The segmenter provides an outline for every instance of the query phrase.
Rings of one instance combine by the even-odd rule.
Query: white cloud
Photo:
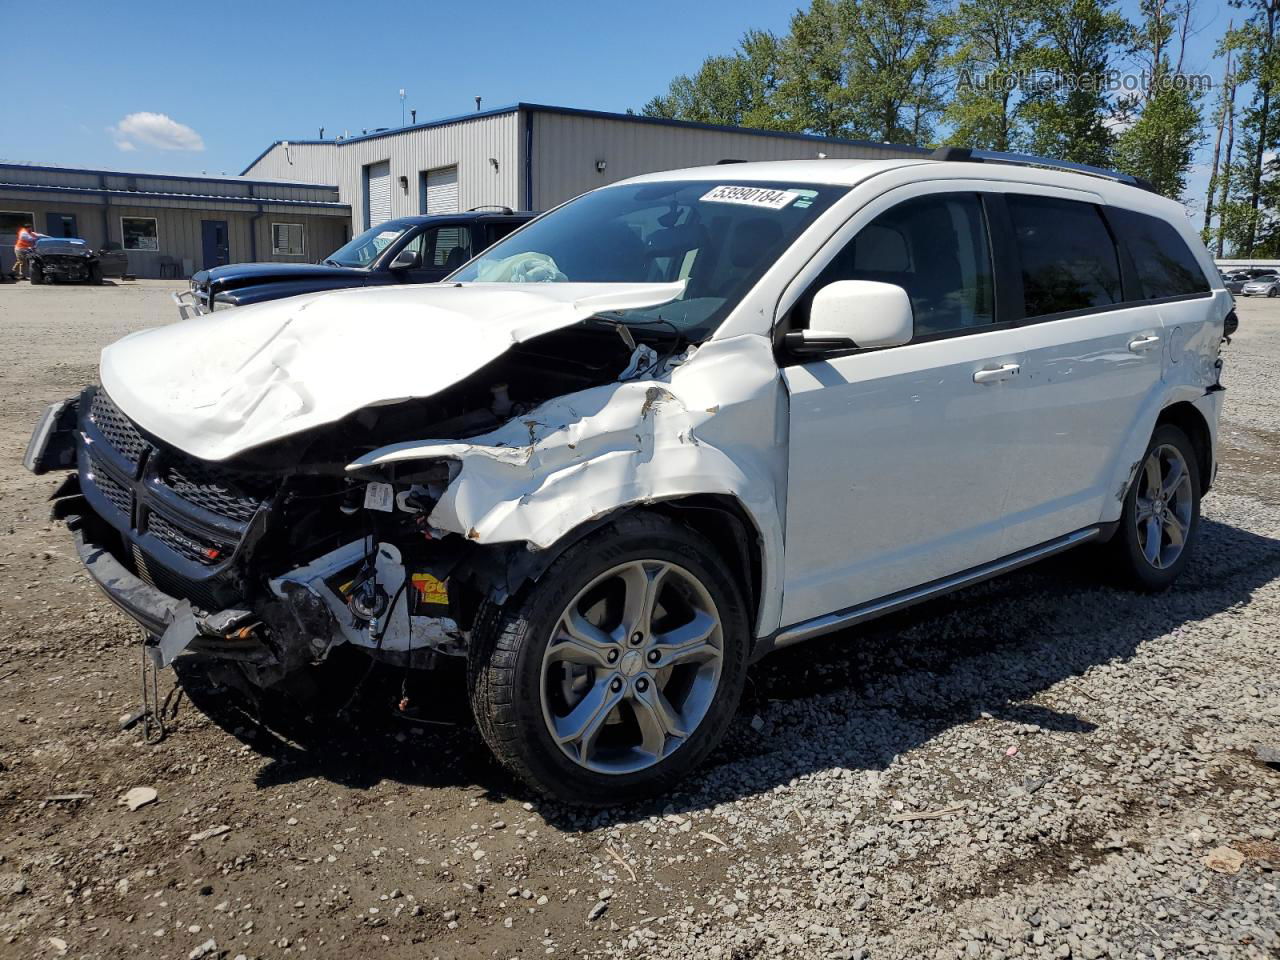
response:
[[[165,114],[149,112],[135,112],[124,117],[116,126],[107,128],[119,150],[134,151],[140,144],[164,150],[204,151],[204,142],[200,135],[190,127],[174,120]]]

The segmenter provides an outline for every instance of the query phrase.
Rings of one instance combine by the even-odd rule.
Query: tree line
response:
[[[794,13],[785,35],[750,29],[731,53],[709,56],[695,73],[674,77],[667,90],[640,108],[643,115],[917,146],[953,145],[1026,153],[1112,168],[1143,177],[1165,196],[1202,202],[1204,239],[1221,256],[1280,257],[1280,77],[1280,0],[1230,0],[1232,17],[1215,46],[1222,73],[1212,77],[1192,73],[1187,58],[1188,42],[1202,29],[1196,0],[1140,0],[1136,21],[1124,17],[1113,0],[816,0]],[[1212,139],[1209,186],[1204,198],[1185,196],[1198,151]]]

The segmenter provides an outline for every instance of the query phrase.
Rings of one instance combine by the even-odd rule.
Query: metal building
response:
[[[358,231],[393,217],[424,213],[449,213],[489,204],[542,211],[588,190],[639,174],[733,159],[741,160],[900,157],[913,150],[897,146],[525,103],[356,136],[329,140],[277,141],[251,162],[242,175],[283,180],[297,179],[336,184],[340,201],[351,205],[353,228]]]
[[[0,163],[0,268],[11,269],[13,239],[18,227],[25,223],[48,235],[84,237],[94,248],[125,249],[131,274],[140,277],[188,277],[195,270],[235,261],[314,262],[342,244],[350,236],[351,210],[340,198],[331,178],[329,182],[282,182],[263,178],[179,176],[6,163]]]

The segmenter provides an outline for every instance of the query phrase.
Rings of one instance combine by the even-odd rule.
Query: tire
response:
[[[28,264],[30,283],[34,285],[42,285],[45,281],[44,272],[40,265],[33,261]]]
[[[1267,297],[1269,298],[1273,298],[1277,297],[1280,293],[1274,286],[1268,290]]]
[[[1200,503],[1202,483],[1195,449],[1182,429],[1165,423],[1154,431],[1125,498],[1119,529],[1110,544],[1120,579],[1128,585],[1144,591],[1160,591],[1171,585],[1185,567],[1194,549],[1200,526]],[[1168,488],[1174,455],[1185,469],[1185,480],[1177,473],[1172,492]],[[1154,469],[1160,472],[1160,494],[1153,503],[1150,493],[1155,479]],[[1181,530],[1181,546],[1175,550],[1175,530]]]
[[[103,285],[103,274],[101,264],[91,264],[89,268],[88,278],[87,282],[91,285]]]
[[[703,537],[676,522],[652,513],[625,516],[567,548],[540,579],[500,607],[486,603],[478,614],[467,666],[471,706],[482,736],[502,765],[542,794],[577,806],[611,806],[667,793],[719,743],[737,710],[748,664],[750,629],[742,591],[726,571],[732,568]],[[655,617],[631,616],[628,596],[651,595]],[[594,726],[595,732],[562,744],[552,730]],[[572,608],[579,640],[570,640],[564,628]],[[575,718],[584,712],[593,719],[579,725]],[[631,626],[647,623],[651,629],[631,631]]]

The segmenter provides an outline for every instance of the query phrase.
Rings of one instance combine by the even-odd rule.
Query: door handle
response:
[[[972,379],[974,383],[985,384],[998,382],[1010,379],[1020,373],[1020,364],[1010,363],[994,368],[982,369],[974,372]]]
[[[1139,353],[1147,351],[1155,347],[1160,341],[1160,336],[1148,336],[1140,337],[1129,342],[1128,349],[1134,353]]]

